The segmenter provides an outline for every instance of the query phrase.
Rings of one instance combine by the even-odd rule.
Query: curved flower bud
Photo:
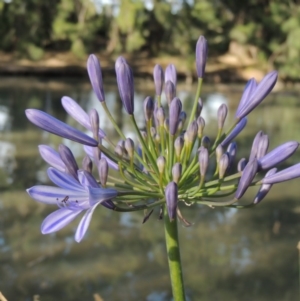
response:
[[[100,181],[102,186],[105,187],[106,185],[107,180],[108,176],[109,167],[106,159],[105,158],[101,158],[99,162],[98,169]]]
[[[123,57],[119,57],[116,61],[115,66],[116,75],[119,92],[123,105],[126,111],[129,115],[132,115],[134,111],[134,83],[132,70]]]
[[[148,121],[152,118],[154,109],[154,103],[153,99],[149,96],[145,98],[144,103],[144,107],[143,105],[144,110],[145,120]]]
[[[168,83],[166,82],[171,81],[173,84],[175,88],[176,91],[177,78],[177,74],[175,66],[173,64],[169,64],[166,68],[165,73],[165,83]]]
[[[179,159],[181,154],[182,149],[184,144],[184,138],[183,140],[182,136],[178,136],[175,140],[174,145],[175,154],[177,159]]]
[[[167,81],[165,84],[165,95],[169,106],[171,102],[175,97],[176,95],[176,91],[175,86],[171,81]]]
[[[220,161],[219,162],[219,178],[222,179],[224,178],[226,171],[229,165],[229,155],[226,153],[224,153],[221,157]]]
[[[277,80],[278,74],[276,71],[271,71],[273,72],[268,73],[257,86],[254,91],[252,95],[248,98],[248,100],[244,102],[243,106],[239,107],[239,109],[236,114],[236,119],[241,119],[249,114],[253,109],[259,105],[262,101],[272,90],[275,85]]]
[[[300,177],[300,163],[298,163],[288,168],[284,169],[281,171],[271,175],[265,176],[261,181],[262,184],[273,184],[282,182],[290,180],[296,178]]]
[[[89,118],[90,116],[91,129],[95,140],[98,140],[99,138],[99,124],[100,120],[99,119],[99,115],[95,108],[90,111]]]
[[[182,167],[181,163],[175,163],[172,168],[172,177],[174,182],[177,183],[179,182],[182,172]]]
[[[207,149],[206,148],[202,148],[199,153],[198,158],[199,162],[200,172],[201,177],[204,177],[207,171],[209,162],[209,154]]]
[[[197,122],[195,121],[193,121],[189,126],[186,131],[184,135],[184,139],[186,143],[192,144],[197,136],[198,129]]]
[[[215,151],[216,155],[216,162],[219,162],[221,158],[221,156],[222,156],[224,152],[223,147],[219,144],[216,149]]]
[[[253,201],[254,204],[256,204],[260,203],[270,190],[272,186],[272,184],[262,184],[255,197]],[[277,168],[273,168],[266,173],[265,177],[271,176],[277,172]]]
[[[208,136],[204,136],[201,141],[201,146],[202,146],[207,149],[209,149],[211,142],[209,137]]]
[[[256,135],[253,141],[251,150],[249,158],[249,161],[253,160],[252,159],[257,157],[257,153],[259,144],[262,137],[264,135],[262,131],[259,131]]]
[[[84,157],[82,163],[82,169],[90,173],[92,173],[93,164],[92,161],[88,155],[87,155],[85,156]]]
[[[240,199],[244,194],[248,188],[251,184],[257,172],[258,168],[258,163],[256,158],[252,159],[254,160],[249,161],[245,168],[244,169],[241,177],[236,191],[235,196],[236,199]]]
[[[177,130],[179,118],[180,113],[182,109],[182,104],[179,98],[175,97],[172,101],[170,105],[169,112],[169,130],[171,135],[175,135]]]
[[[157,109],[156,112],[156,118],[158,122],[159,126],[163,126],[164,124],[165,117],[165,113],[163,107],[161,107]]]
[[[155,87],[156,95],[161,96],[163,87],[164,75],[164,73],[162,67],[160,65],[156,64],[153,71],[153,75]]]
[[[129,158],[133,158],[134,154],[134,143],[132,139],[131,138],[127,138],[125,141],[124,146],[126,151],[127,151]]]
[[[258,160],[264,156],[265,156],[268,150],[269,144],[269,140],[268,135],[263,135],[260,140],[258,146],[257,155],[256,157]]]
[[[165,169],[166,161],[165,157],[163,156],[159,156],[157,159],[157,166],[160,174],[163,174]]]
[[[27,109],[25,112],[28,119],[34,124],[40,128],[46,131],[62,137],[85,145],[94,146],[98,146],[98,142],[92,138],[88,136],[74,128],[66,124],[46,113],[42,111],[35,109]]]
[[[243,158],[239,160],[237,167],[238,172],[242,172],[247,164],[247,160],[244,158]]]
[[[222,146],[224,147],[230,143],[239,133],[243,130],[247,123],[247,118],[242,118],[244,119],[240,120],[234,128],[229,134],[221,143]]]
[[[204,37],[205,36],[200,36],[197,42],[196,47],[196,66],[198,78],[203,78],[204,76],[206,63],[208,50],[207,41]]]
[[[167,185],[165,190],[165,194],[167,209],[170,221],[172,221],[176,218],[176,214],[178,199],[178,188],[176,183],[172,181]]]
[[[69,174],[73,176],[76,179],[78,179],[77,172],[79,168],[73,154],[70,149],[66,146],[62,144],[60,144],[59,147],[59,153],[61,158],[64,163]]]
[[[203,103],[201,98],[199,98],[198,101],[196,115],[196,117],[199,117],[202,111],[203,107]]]
[[[100,102],[104,102],[105,100],[102,75],[100,62],[94,54],[91,54],[88,59],[87,64],[87,69],[91,84],[95,93],[97,97]]]
[[[235,159],[235,158],[237,151],[237,146],[236,142],[231,142],[228,147],[227,149],[227,153],[229,154],[230,163],[229,161],[230,168],[231,167]]]
[[[199,116],[196,121],[198,126],[198,138],[201,138],[203,134],[203,131],[205,127],[205,120],[200,116]]]
[[[277,147],[261,158],[258,161],[260,169],[265,170],[271,168],[284,161],[295,153],[295,152],[300,144],[296,141],[291,141],[283,144]]]
[[[219,107],[217,115],[218,117],[218,129],[222,129],[224,125],[227,115],[228,111],[228,109],[226,105],[227,104],[223,104]]]

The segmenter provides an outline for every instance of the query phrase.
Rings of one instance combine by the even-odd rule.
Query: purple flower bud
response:
[[[219,107],[217,115],[218,117],[218,129],[222,129],[224,125],[228,111],[228,109],[226,105],[227,104],[223,104]]]
[[[239,103],[239,105],[237,109],[236,116],[237,118],[237,115],[245,105],[249,99],[250,99],[254,92],[257,86],[257,84],[254,78],[251,78],[247,83],[244,89],[241,99]]]
[[[235,196],[236,199],[240,199],[244,194],[248,188],[251,184],[257,172],[258,168],[258,163],[256,158],[254,158],[254,159],[248,162],[242,173],[242,175],[236,191]]]
[[[164,78],[164,74],[163,70],[161,66],[157,64],[158,65],[155,65],[153,72],[154,83],[155,85],[156,95],[161,96],[162,92]]]
[[[127,138],[125,141],[124,146],[126,151],[127,151],[129,158],[133,158],[134,154],[134,143],[132,139],[131,138]]]
[[[253,201],[254,204],[256,204],[260,203],[270,190],[272,186],[272,184],[262,184],[255,197]],[[266,173],[265,177],[271,176],[277,172],[277,168],[273,168]]]
[[[177,130],[179,118],[180,113],[182,109],[182,104],[179,98],[175,97],[172,101],[170,105],[169,112],[169,130],[171,135],[175,135]]]
[[[244,158],[243,158],[239,160],[237,167],[238,172],[242,172],[246,166],[247,164],[247,160]]]
[[[183,136],[179,136],[175,139],[174,146],[176,158],[180,158],[181,153],[184,143],[184,139],[181,137]]]
[[[222,179],[224,178],[226,171],[229,165],[229,157],[227,153],[224,153],[221,157],[220,161],[219,162],[219,178]]]
[[[203,78],[204,76],[206,63],[208,50],[207,40],[203,37],[205,36],[200,36],[197,42],[196,47],[196,66],[198,77],[199,78]]]
[[[134,87],[133,74],[131,69],[124,58],[123,57],[119,57],[116,62],[115,64],[115,68],[118,87],[120,96],[124,107],[126,111],[129,115],[132,115],[134,111]]]
[[[166,161],[165,157],[163,156],[159,156],[157,159],[157,166],[160,174],[163,174],[165,169]]]
[[[253,160],[252,159],[257,157],[258,146],[263,135],[264,135],[262,131],[259,131],[256,135],[253,141],[251,150],[249,158],[249,161]]]
[[[165,193],[165,194],[167,209],[170,221],[172,221],[176,218],[176,214],[178,199],[178,188],[176,183],[175,182],[171,182],[166,186]]]
[[[179,118],[183,123],[184,124],[186,120],[187,116],[186,112],[185,111],[181,111],[180,116],[179,114]]]
[[[153,99],[149,96],[145,98],[144,103],[144,110],[145,120],[148,121],[152,118],[154,109],[154,103]]]
[[[198,158],[199,162],[200,172],[201,177],[204,177],[207,171],[209,162],[209,154],[207,149],[206,148],[202,148],[199,153]]]
[[[179,163],[175,163],[173,167],[172,168],[172,173],[173,181],[176,183],[178,183],[180,179],[182,172],[182,165]]]
[[[199,116],[196,121],[198,126],[198,138],[201,138],[203,134],[203,131],[205,127],[205,120],[200,116]]]
[[[73,176],[76,179],[78,179],[77,171],[79,169],[76,161],[70,149],[66,146],[62,144],[60,144],[58,150],[61,158],[64,163],[69,174]]]
[[[114,150],[116,155],[120,157],[121,159],[124,155],[124,149],[119,145],[117,145]]]
[[[197,107],[196,116],[199,117],[202,111],[203,107],[203,103],[201,98],[199,98],[198,101]]]
[[[260,169],[264,170],[269,169],[284,161],[295,153],[299,145],[300,144],[296,141],[291,141],[283,144],[277,147],[261,158],[258,161]]]
[[[221,158],[221,156],[222,156],[224,152],[223,147],[219,144],[216,149],[215,151],[216,155],[216,162],[219,162]]]
[[[169,106],[171,102],[175,97],[176,95],[176,91],[175,86],[171,81],[167,81],[165,84],[165,95]]]
[[[247,118],[242,118],[244,119],[240,120],[234,128],[229,134],[221,143],[222,146],[224,147],[230,143],[239,133],[243,130],[247,123]]]
[[[184,139],[186,143],[192,144],[194,142],[197,135],[198,129],[197,122],[195,121],[193,121],[189,126],[186,131],[184,137],[186,139]]]
[[[83,158],[82,165],[82,169],[90,173],[92,173],[93,164],[92,161],[88,155],[87,155]]]
[[[102,75],[100,62],[94,54],[91,54],[88,59],[87,64],[87,69],[90,80],[94,91],[97,97],[100,102],[104,102],[105,100]]]
[[[268,73],[257,86],[254,91],[244,103],[243,106],[239,107],[236,116],[237,119],[241,119],[249,114],[253,109],[259,105],[262,101],[272,90],[276,83],[278,74],[276,71],[271,71],[273,72]]]
[[[167,133],[169,133],[170,127],[170,125],[169,118],[166,118],[164,122],[164,128]]]
[[[34,124],[40,128],[46,131],[54,134],[68,139],[85,145],[94,146],[98,146],[98,142],[92,138],[88,136],[74,128],[66,124],[46,113],[42,111],[35,109],[27,109],[25,112],[28,119]]]
[[[95,110],[97,109],[92,109],[90,112],[89,116],[91,125],[91,129],[95,140],[98,140],[99,138],[99,116],[97,111]]]
[[[159,126],[163,126],[164,124],[165,117],[165,113],[163,107],[161,107],[157,109],[156,112],[156,118],[159,124]]]
[[[210,145],[211,142],[209,137],[208,136],[204,136],[201,141],[201,146],[202,146],[207,149],[209,149]]]
[[[229,161],[229,166],[231,167],[235,159],[236,154],[237,150],[237,146],[236,142],[231,142],[228,147],[227,150],[227,152],[229,156],[230,162]]]
[[[106,185],[107,180],[108,176],[109,167],[106,159],[105,158],[101,158],[98,165],[98,169],[100,181],[102,186],[105,187]]]
[[[273,184],[282,182],[290,180],[296,178],[300,177],[300,163],[299,163],[285,169],[272,175],[269,175],[262,179],[261,182],[263,184]]]
[[[256,157],[258,160],[264,156],[265,156],[268,150],[269,144],[269,140],[268,135],[263,135],[260,140],[258,146],[257,154]]]
[[[168,83],[166,82],[171,81],[173,84],[175,88],[176,91],[177,78],[177,74],[175,66],[173,64],[169,64],[166,69],[165,72],[165,83]]]

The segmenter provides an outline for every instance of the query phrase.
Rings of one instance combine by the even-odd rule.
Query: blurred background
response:
[[[0,290],[8,300],[41,301],[63,300],[130,301],[172,301],[165,249],[163,228],[156,210],[147,223],[142,225],[143,213],[120,214],[98,207],[85,238],[79,245],[73,239],[78,220],[57,233],[44,236],[40,233],[40,226],[44,218],[56,208],[39,204],[28,197],[25,189],[37,184],[50,185],[47,175],[47,164],[39,157],[38,144],[47,144],[55,148],[62,142],[71,148],[80,163],[84,155],[82,146],[39,130],[27,121],[24,111],[28,107],[41,109],[82,130],[64,111],[60,102],[62,96],[67,95],[73,98],[87,111],[94,107],[100,112],[101,126],[114,142],[119,139],[103,113],[89,82],[86,71],[86,59],[90,53],[95,53],[101,60],[107,105],[126,135],[132,135],[132,129],[119,99],[114,72],[114,62],[118,55],[124,55],[133,69],[135,77],[135,114],[140,128],[144,127],[142,105],[144,98],[155,93],[151,72],[155,64],[176,64],[179,80],[177,91],[186,112],[190,112],[196,90],[194,53],[196,41],[201,33],[208,39],[209,55],[202,96],[204,103],[203,117],[206,121],[205,134],[214,140],[217,126],[216,111],[222,103],[228,104],[230,112],[227,122],[229,127],[246,81],[253,76],[258,80],[270,70],[279,69],[279,82],[272,93],[249,117],[247,126],[237,140],[238,148],[237,160],[248,155],[254,135],[261,129],[270,136],[270,149],[289,140],[300,140],[299,70],[300,66],[300,3],[296,1],[263,0],[235,1],[190,0],[186,1],[132,0],[117,1],[63,0],[0,0]],[[290,301],[299,298],[299,256],[296,247],[300,238],[300,212],[299,179],[275,185],[265,200],[253,210],[213,209],[203,206],[181,207],[183,214],[194,225],[188,228],[180,224],[183,266],[188,301]],[[300,161],[300,151],[279,167],[284,168]],[[253,189],[246,194],[243,203],[250,203],[257,190]]]

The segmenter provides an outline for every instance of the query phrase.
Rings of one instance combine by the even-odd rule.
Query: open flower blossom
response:
[[[95,209],[101,204],[103,209],[112,209],[119,212],[143,211],[145,215],[142,221],[146,222],[154,211],[161,218],[163,214],[168,223],[174,223],[178,218],[186,222],[180,211],[180,207],[185,205],[202,204],[213,208],[219,206],[239,208],[253,207],[260,203],[270,190],[273,184],[300,177],[299,163],[283,170],[277,172],[278,165],[292,156],[297,150],[300,144],[296,141],[288,141],[268,152],[270,137],[261,131],[255,136],[249,155],[239,160],[238,145],[238,137],[247,124],[247,117],[271,92],[277,80],[277,72],[273,71],[267,74],[259,84],[252,78],[246,85],[233,121],[228,120],[228,107],[224,103],[216,113],[218,130],[215,136],[208,137],[202,112],[203,104],[200,96],[207,58],[207,42],[204,37],[200,37],[196,47],[196,66],[198,78],[198,85],[191,111],[186,113],[176,93],[177,76],[175,65],[169,64],[164,73],[161,66],[155,65],[153,74],[154,78],[153,94],[145,99],[143,109],[145,117],[144,128],[138,128],[134,113],[134,82],[132,70],[123,57],[118,58],[115,65],[116,80],[121,100],[135,131],[138,143],[125,136],[107,107],[105,101],[101,66],[96,56],[90,55],[88,62],[88,71],[92,86],[111,124],[119,135],[118,141],[110,141],[106,135],[99,127],[100,117],[95,109],[87,113],[70,97],[62,97],[62,104],[68,114],[87,130],[92,132],[93,138],[41,111],[34,109],[25,110],[28,119],[37,126],[46,131],[82,144],[86,153],[81,170],[71,152],[66,146],[60,146],[58,152],[47,145],[38,146],[41,156],[51,166],[48,170],[49,179],[59,187],[45,186],[35,186],[27,190],[30,196],[36,200],[48,204],[56,205],[60,208],[48,216],[42,224],[42,232],[46,234],[57,231],[68,224],[81,213],[85,212],[74,237],[80,242],[86,232]],[[247,189],[253,186],[260,186],[255,197],[249,205],[240,202]],[[161,93],[164,91],[168,104],[164,108],[161,103]],[[100,181],[91,176],[94,167],[97,171]],[[110,175],[112,168],[115,174]],[[101,144],[104,139],[107,143]]]

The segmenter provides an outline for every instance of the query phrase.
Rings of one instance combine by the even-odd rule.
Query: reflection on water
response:
[[[24,108],[31,107],[42,109],[75,126],[74,121],[68,119],[60,104],[61,96],[68,95],[74,98],[88,111],[94,107],[101,108],[88,83],[83,80],[46,80],[11,78],[0,81],[0,244],[0,289],[9,300],[32,300],[34,295],[40,295],[41,301],[60,300],[92,300],[96,292],[106,301],[141,301],[171,301],[171,296],[164,242],[163,228],[156,211],[146,224],[142,225],[142,214],[116,213],[100,208],[95,214],[89,230],[83,242],[77,245],[73,239],[76,222],[57,233],[45,236],[41,235],[39,230],[42,220],[52,209],[36,203],[24,193],[24,189],[38,183],[48,183],[46,172],[47,166],[38,155],[37,144],[49,144],[56,148],[63,139],[34,128],[24,117]],[[254,210],[212,209],[200,205],[182,208],[185,218],[194,224],[191,228],[180,227],[185,281],[189,300],[255,301],[286,300],[296,300],[298,292],[298,260],[296,246],[300,236],[300,215],[299,180],[275,186],[268,198]],[[240,158],[248,153],[252,138],[260,128],[271,136],[271,148],[290,139],[300,140],[300,113],[297,94],[280,92],[269,97],[249,119],[248,124],[238,142]],[[233,86],[206,86],[202,96],[205,104],[206,134],[213,138],[216,128],[215,112],[220,103],[227,102],[232,113],[236,107],[243,87]],[[109,79],[105,79],[105,92],[108,106],[128,136],[132,136],[132,129],[116,95],[115,83],[111,84]],[[137,83],[135,109],[139,125],[143,128],[142,105],[144,97],[152,94],[152,86],[147,81]],[[185,111],[191,107],[195,87],[178,87]],[[105,115],[101,113],[101,126],[114,141],[114,131]],[[79,161],[83,153],[81,145],[68,141],[62,141],[73,149]],[[300,161],[299,151],[287,164],[291,164]],[[244,200],[249,202],[255,191],[250,191]]]

